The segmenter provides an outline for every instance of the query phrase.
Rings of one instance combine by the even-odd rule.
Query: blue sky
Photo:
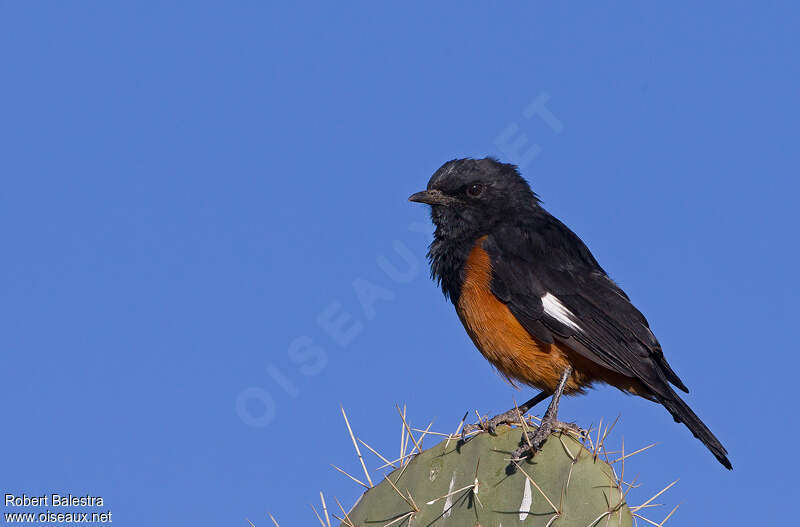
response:
[[[771,524],[785,519],[798,492],[791,441],[800,430],[795,418],[798,314],[797,235],[800,9],[793,3],[710,2],[687,6],[635,2],[575,6],[510,3],[501,8],[440,2],[433,5],[210,3],[2,2],[0,9],[0,58],[3,64],[0,216],[4,253],[0,263],[3,430],[0,489],[17,494],[65,493],[101,495],[119,525],[267,525],[269,511],[285,526],[316,522],[308,507],[321,490],[349,505],[360,492],[329,465],[360,471],[338,407],[344,404],[357,435],[388,454],[398,451],[399,422],[394,405],[407,403],[412,424],[450,432],[467,409],[497,413],[534,392],[513,392],[474,349],[451,307],[430,281],[424,255],[432,233],[425,207],[405,201],[441,163],[455,157],[493,155],[520,165],[547,208],[577,232],[650,320],[670,362],[693,391],[686,399],[728,447],[735,470],[729,473],[660,407],[605,387],[562,404],[561,416],[584,425],[622,415],[614,433],[629,448],[660,442],[628,466],[644,485],[630,495],[636,504],[679,477],[662,501],[682,505],[671,525]],[[539,100],[553,114],[549,120],[527,110]]]

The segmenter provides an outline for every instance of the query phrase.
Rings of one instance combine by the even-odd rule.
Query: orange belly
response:
[[[464,280],[456,310],[466,330],[481,353],[512,383],[516,380],[543,390],[553,391],[557,386],[567,366],[573,367],[573,371],[566,385],[564,394],[581,392],[596,380],[610,383],[625,391],[637,393],[639,387],[637,381],[610,371],[580,356],[561,343],[546,344],[533,338],[514,316],[506,304],[497,299],[491,291],[491,264],[489,256],[482,246],[485,236],[477,241],[466,262],[463,274]]]

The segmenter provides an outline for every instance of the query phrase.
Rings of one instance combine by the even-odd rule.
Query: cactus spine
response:
[[[553,434],[534,458],[512,465],[509,460],[512,452],[519,444],[521,432],[519,428],[499,427],[496,437],[483,432],[465,443],[456,440],[444,441],[418,455],[407,464],[388,475],[384,481],[365,492],[341,525],[350,527],[385,526],[433,526],[440,525],[497,527],[518,525],[550,527],[631,526],[632,518],[619,482],[612,468],[589,451],[579,442],[567,434]]]

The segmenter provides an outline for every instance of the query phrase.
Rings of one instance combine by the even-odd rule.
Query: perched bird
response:
[[[515,166],[487,158],[449,160],[432,175],[426,189],[409,197],[410,201],[430,204],[435,233],[428,254],[432,275],[455,306],[456,312],[476,347],[512,384],[518,381],[543,391],[519,408],[523,413],[552,394],[552,399],[539,428],[529,437],[532,448],[521,447],[516,453],[519,458],[540,448],[552,430],[568,426],[556,420],[560,396],[582,393],[595,382],[603,382],[663,405],[677,422],[683,422],[726,468],[732,468],[722,444],[673,389],[672,385],[687,393],[688,389],[669,365],[644,316],[636,308],[622,289],[611,280],[579,237],[542,207],[538,198]],[[516,409],[489,419],[486,428],[515,420]]]

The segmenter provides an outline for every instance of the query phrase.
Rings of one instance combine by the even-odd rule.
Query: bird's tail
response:
[[[709,429],[691,409],[671,388],[668,388],[669,392],[667,397],[656,395],[658,400],[670,413],[676,421],[684,423],[694,436],[700,440],[712,453],[723,466],[730,470],[733,467],[727,457],[727,451],[721,443]]]

